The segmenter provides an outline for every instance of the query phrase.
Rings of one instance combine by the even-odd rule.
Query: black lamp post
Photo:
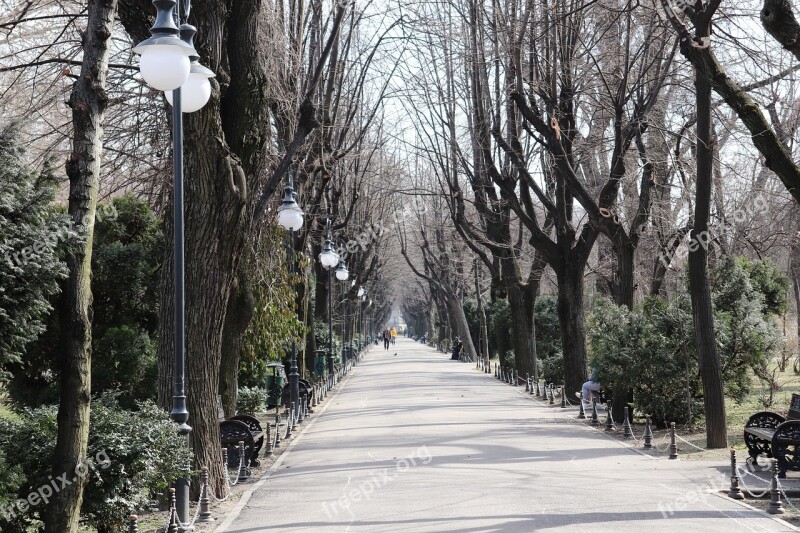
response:
[[[329,218],[326,222],[326,239],[319,257],[320,263],[327,270],[328,286],[328,303],[329,309],[328,315],[329,337],[328,364],[328,369],[329,375],[333,375],[334,371],[333,356],[332,333],[332,293],[333,289],[332,280],[332,273],[333,269],[339,262],[339,257],[334,248],[332,238],[331,222]]]
[[[345,263],[340,259],[339,263],[336,270],[336,276],[337,280],[344,282],[349,279],[349,271]],[[344,287],[343,285],[342,297],[342,323],[343,327],[342,342],[342,364],[346,363],[344,339],[345,310]],[[332,287],[331,290],[332,293]]]
[[[185,265],[184,242],[183,135],[182,114],[197,111],[207,103],[211,93],[210,79],[215,73],[199,64],[199,56],[192,43],[197,29],[186,23],[191,11],[191,0],[182,0],[181,5],[175,0],[152,0],[156,10],[156,21],[150,30],[151,37],[135,46],[132,50],[140,56],[139,68],[143,79],[152,88],[165,92],[165,96],[173,108],[173,156],[174,188],[173,194],[174,266],[175,306],[174,313],[175,329],[174,350],[174,389],[171,418],[177,424],[179,434],[185,437],[188,445],[188,437],[192,429],[188,424],[189,417],[185,392]],[[175,481],[177,518],[180,524],[189,524],[189,479],[180,479]]]
[[[278,223],[289,232],[289,251],[291,259],[288,261],[290,272],[294,265],[293,255],[294,253],[294,241],[295,231],[302,227],[304,219],[304,215],[302,210],[296,202],[296,195],[294,188],[293,176],[290,171],[288,184],[284,191],[284,198],[278,210]],[[299,376],[296,345],[293,340],[291,348],[291,356],[289,374],[290,401],[297,408],[299,408]]]

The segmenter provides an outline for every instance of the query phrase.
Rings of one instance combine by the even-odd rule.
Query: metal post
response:
[[[189,435],[192,429],[187,423],[189,418],[185,393],[185,257],[184,234],[184,190],[183,157],[183,127],[181,107],[181,88],[173,90],[173,161],[174,181],[173,185],[174,279],[175,293],[174,312],[175,330],[174,393],[170,417],[178,426],[178,432],[189,446]],[[181,523],[189,523],[189,478],[183,477],[175,480],[177,514]],[[181,2],[178,2],[175,8],[180,21]]]
[[[552,382],[548,388],[549,392],[549,405],[554,405],[555,403],[553,388],[553,385]]]
[[[767,511],[770,514],[784,514],[785,512],[782,504],[780,492],[778,485],[778,467],[776,459],[771,459],[772,462],[771,467],[770,500]]]
[[[295,342],[293,340],[291,348],[291,356],[289,377],[290,393],[290,401],[295,402],[299,401],[299,371],[297,361],[297,350]],[[291,261],[289,263],[290,271],[294,270],[295,234],[294,230],[289,231]]]
[[[178,526],[177,521],[178,521],[176,504],[176,491],[173,487],[169,489],[170,497],[170,517],[168,526],[167,533],[178,533]]]
[[[611,432],[616,431],[615,423],[614,422],[611,411],[611,406],[609,402],[606,407],[606,411],[607,417],[605,425],[605,432]]]
[[[594,426],[598,426],[599,424],[599,420],[597,408],[597,403],[595,399],[593,397],[592,402],[592,406],[591,425]]]
[[[676,427],[675,422],[672,422],[670,426],[670,436],[669,455],[668,459],[674,460],[678,459],[676,440]]]
[[[208,469],[207,467],[202,467],[200,476],[201,492],[199,502],[199,508],[200,506],[197,523],[207,523],[215,521],[211,518],[210,505],[210,500],[208,496],[208,484],[209,480]]]
[[[137,521],[138,523],[138,516],[134,514],[133,514],[129,516],[129,526],[128,533],[138,533],[138,530],[139,532]]]
[[[567,408],[567,404],[566,395],[565,391],[566,391],[565,385],[562,385],[561,390],[561,408]]]
[[[526,373],[525,388],[525,392],[529,392],[530,390],[530,374],[528,373]]]
[[[745,499],[739,486],[739,478],[737,469],[736,458],[736,453],[734,449],[730,449],[731,469],[731,483],[730,488],[728,493],[728,497],[738,500]]]
[[[274,455],[273,442],[270,423],[266,423],[266,433],[265,437],[267,442],[266,455],[267,457],[271,457]],[[277,427],[276,432],[277,434]]]
[[[245,445],[244,441],[239,441],[238,446],[240,465],[238,476],[239,481],[245,480],[249,477],[248,473],[247,464],[248,462],[245,453]]]
[[[332,268],[327,268],[328,286],[328,315],[329,337],[328,364],[328,373],[332,374],[334,370],[333,355],[332,323],[332,311],[333,307],[332,298],[334,288],[332,282]]]
[[[643,438],[644,442],[643,447],[646,449],[651,449],[653,446],[653,437],[651,416],[647,414],[646,421],[646,426]]]
[[[586,415],[585,412],[583,399],[581,398],[579,401],[579,413],[577,418],[580,419],[586,419]]]
[[[629,418],[629,407],[625,405],[624,409],[623,438],[629,439],[634,437],[630,423]]]

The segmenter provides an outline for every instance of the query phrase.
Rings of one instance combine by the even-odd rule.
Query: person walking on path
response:
[[[385,350],[388,350],[389,348],[390,343],[392,339],[391,331],[387,328],[386,328],[383,333],[384,346]]]
[[[391,341],[392,345],[395,345],[396,343],[397,331],[395,327],[392,327],[391,330]]]

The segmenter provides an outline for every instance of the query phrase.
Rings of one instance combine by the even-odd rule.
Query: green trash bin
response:
[[[316,350],[314,360],[314,376],[320,378],[325,377],[327,371],[326,356],[326,350]]]
[[[286,376],[283,364],[276,362],[267,364],[266,388],[267,392],[267,398],[266,403],[268,408],[272,408],[281,405],[282,392],[286,382]]]

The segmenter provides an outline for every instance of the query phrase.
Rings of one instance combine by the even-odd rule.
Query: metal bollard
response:
[[[646,449],[651,449],[653,446],[653,437],[651,416],[647,414],[646,421],[646,426],[643,438],[644,442],[643,447]]]
[[[199,513],[197,522],[202,523],[207,523],[215,521],[211,518],[210,505],[210,500],[208,496],[208,490],[209,476],[207,467],[203,467],[201,470],[200,477],[201,492],[199,500]]]
[[[178,533],[177,515],[176,504],[176,497],[174,488],[169,488],[170,496],[170,517],[168,526],[167,533]]]
[[[584,407],[584,403],[582,399],[582,397],[579,401],[579,413],[577,418],[580,419],[586,419],[586,415]]]
[[[526,374],[525,387],[525,392],[529,392],[530,390],[530,376],[527,372]]]
[[[675,422],[672,422],[670,426],[670,436],[669,455],[668,459],[673,460],[678,459],[678,453],[676,442],[676,427]]]
[[[553,405],[555,404],[555,400],[554,396],[553,387],[552,382],[548,388],[549,394],[549,405]]]
[[[280,428],[279,424],[275,424],[275,443],[274,447],[276,448],[280,448],[281,440]]]
[[[238,480],[240,481],[245,480],[249,477],[247,465],[248,462],[245,453],[245,446],[244,441],[239,441],[238,445],[240,457],[240,467],[238,475]]]
[[[782,504],[780,492],[778,485],[778,467],[776,459],[772,459],[771,469],[770,500],[767,511],[770,514],[784,514],[785,512]]]
[[[138,530],[139,532],[137,521],[138,523],[138,516],[134,514],[133,514],[128,517],[129,522],[128,533],[138,533]]]
[[[565,391],[565,385],[562,385],[561,390],[561,408],[567,408],[567,403]]]
[[[274,452],[272,434],[271,427],[270,423],[267,423],[266,426],[265,441],[266,439],[266,451],[265,453],[268,458],[274,456]]]
[[[595,399],[592,399],[592,409],[591,424],[592,426],[596,426],[600,425],[599,420],[597,408],[597,403]]]
[[[228,451],[226,447],[224,447],[220,450],[222,450],[222,454],[223,466],[224,469],[228,469]]]
[[[607,403],[606,408],[606,412],[607,416],[605,424],[605,432],[611,432],[616,431],[616,427],[611,413],[611,407],[610,403]]]
[[[286,439],[291,438],[293,413],[290,411],[289,415],[287,416],[287,420],[286,424],[287,428],[286,433],[284,438]],[[293,410],[293,405],[292,408]]]
[[[494,377],[497,378],[498,376],[497,365],[498,367],[497,363],[495,363],[494,368]]]
[[[515,370],[516,369],[512,368],[510,374],[510,385],[515,386],[517,386],[517,379],[518,375]]]
[[[623,438],[629,439],[634,437],[631,425],[629,419],[629,407],[625,405],[624,409]]]
[[[730,449],[731,469],[731,483],[730,488],[727,496],[733,499],[740,500],[744,499],[744,496],[739,486],[739,478],[737,468],[736,453],[734,449]]]
[[[304,419],[304,414],[303,401],[301,397],[300,400],[300,405],[298,406],[297,413],[297,423],[299,424],[303,423]]]
[[[538,380],[534,380],[535,394],[532,390],[532,394],[534,394],[537,399],[540,395],[539,383]]]

